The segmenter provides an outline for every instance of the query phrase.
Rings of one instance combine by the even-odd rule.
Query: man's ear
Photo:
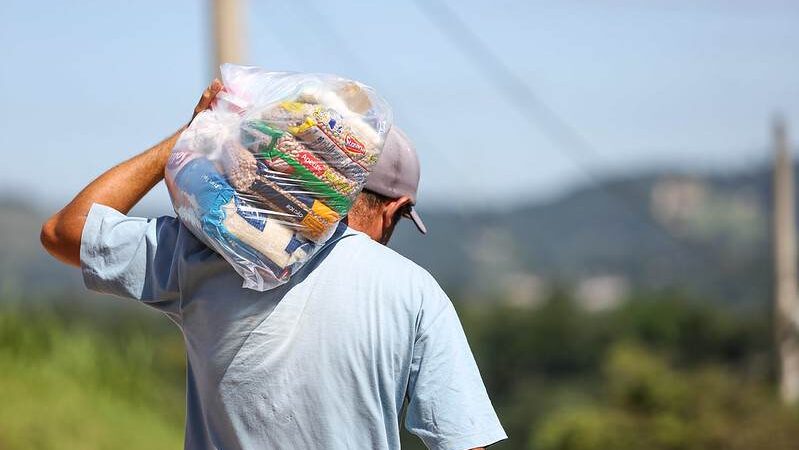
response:
[[[411,204],[411,199],[407,195],[391,200],[384,204],[383,213],[382,211],[383,228],[388,229],[392,228],[400,218],[399,212],[404,208]]]

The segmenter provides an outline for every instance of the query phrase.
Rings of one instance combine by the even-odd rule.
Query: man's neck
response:
[[[379,229],[371,223],[366,223],[358,217],[352,217],[348,216],[345,220],[350,228],[363,233],[370,237],[373,240],[381,244],[382,230]]]

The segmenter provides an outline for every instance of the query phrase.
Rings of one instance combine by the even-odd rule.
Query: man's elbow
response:
[[[47,252],[60,261],[66,264],[78,267],[80,264],[80,233],[77,233],[64,223],[60,216],[56,214],[45,222],[42,226],[40,236],[41,243]]]
[[[52,254],[56,248],[58,243],[57,228],[57,220],[55,215],[42,224],[40,235],[40,241],[45,250]]]

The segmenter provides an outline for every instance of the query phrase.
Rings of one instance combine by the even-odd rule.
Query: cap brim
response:
[[[415,207],[411,206],[409,211],[408,216],[414,223],[418,229],[422,234],[426,234],[427,230],[420,216],[416,211]]]

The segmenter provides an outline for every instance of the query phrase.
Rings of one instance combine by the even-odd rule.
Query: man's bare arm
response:
[[[57,259],[69,265],[80,266],[80,249],[81,237],[88,213],[93,203],[103,204],[126,214],[148,192],[163,179],[165,167],[170,154],[185,125],[169,137],[146,151],[106,171],[87,186],[68,204],[44,223],[41,232],[41,241],[46,250]],[[192,119],[200,112],[208,108],[218,92],[222,89],[221,82],[215,79],[203,94],[194,111]]]

